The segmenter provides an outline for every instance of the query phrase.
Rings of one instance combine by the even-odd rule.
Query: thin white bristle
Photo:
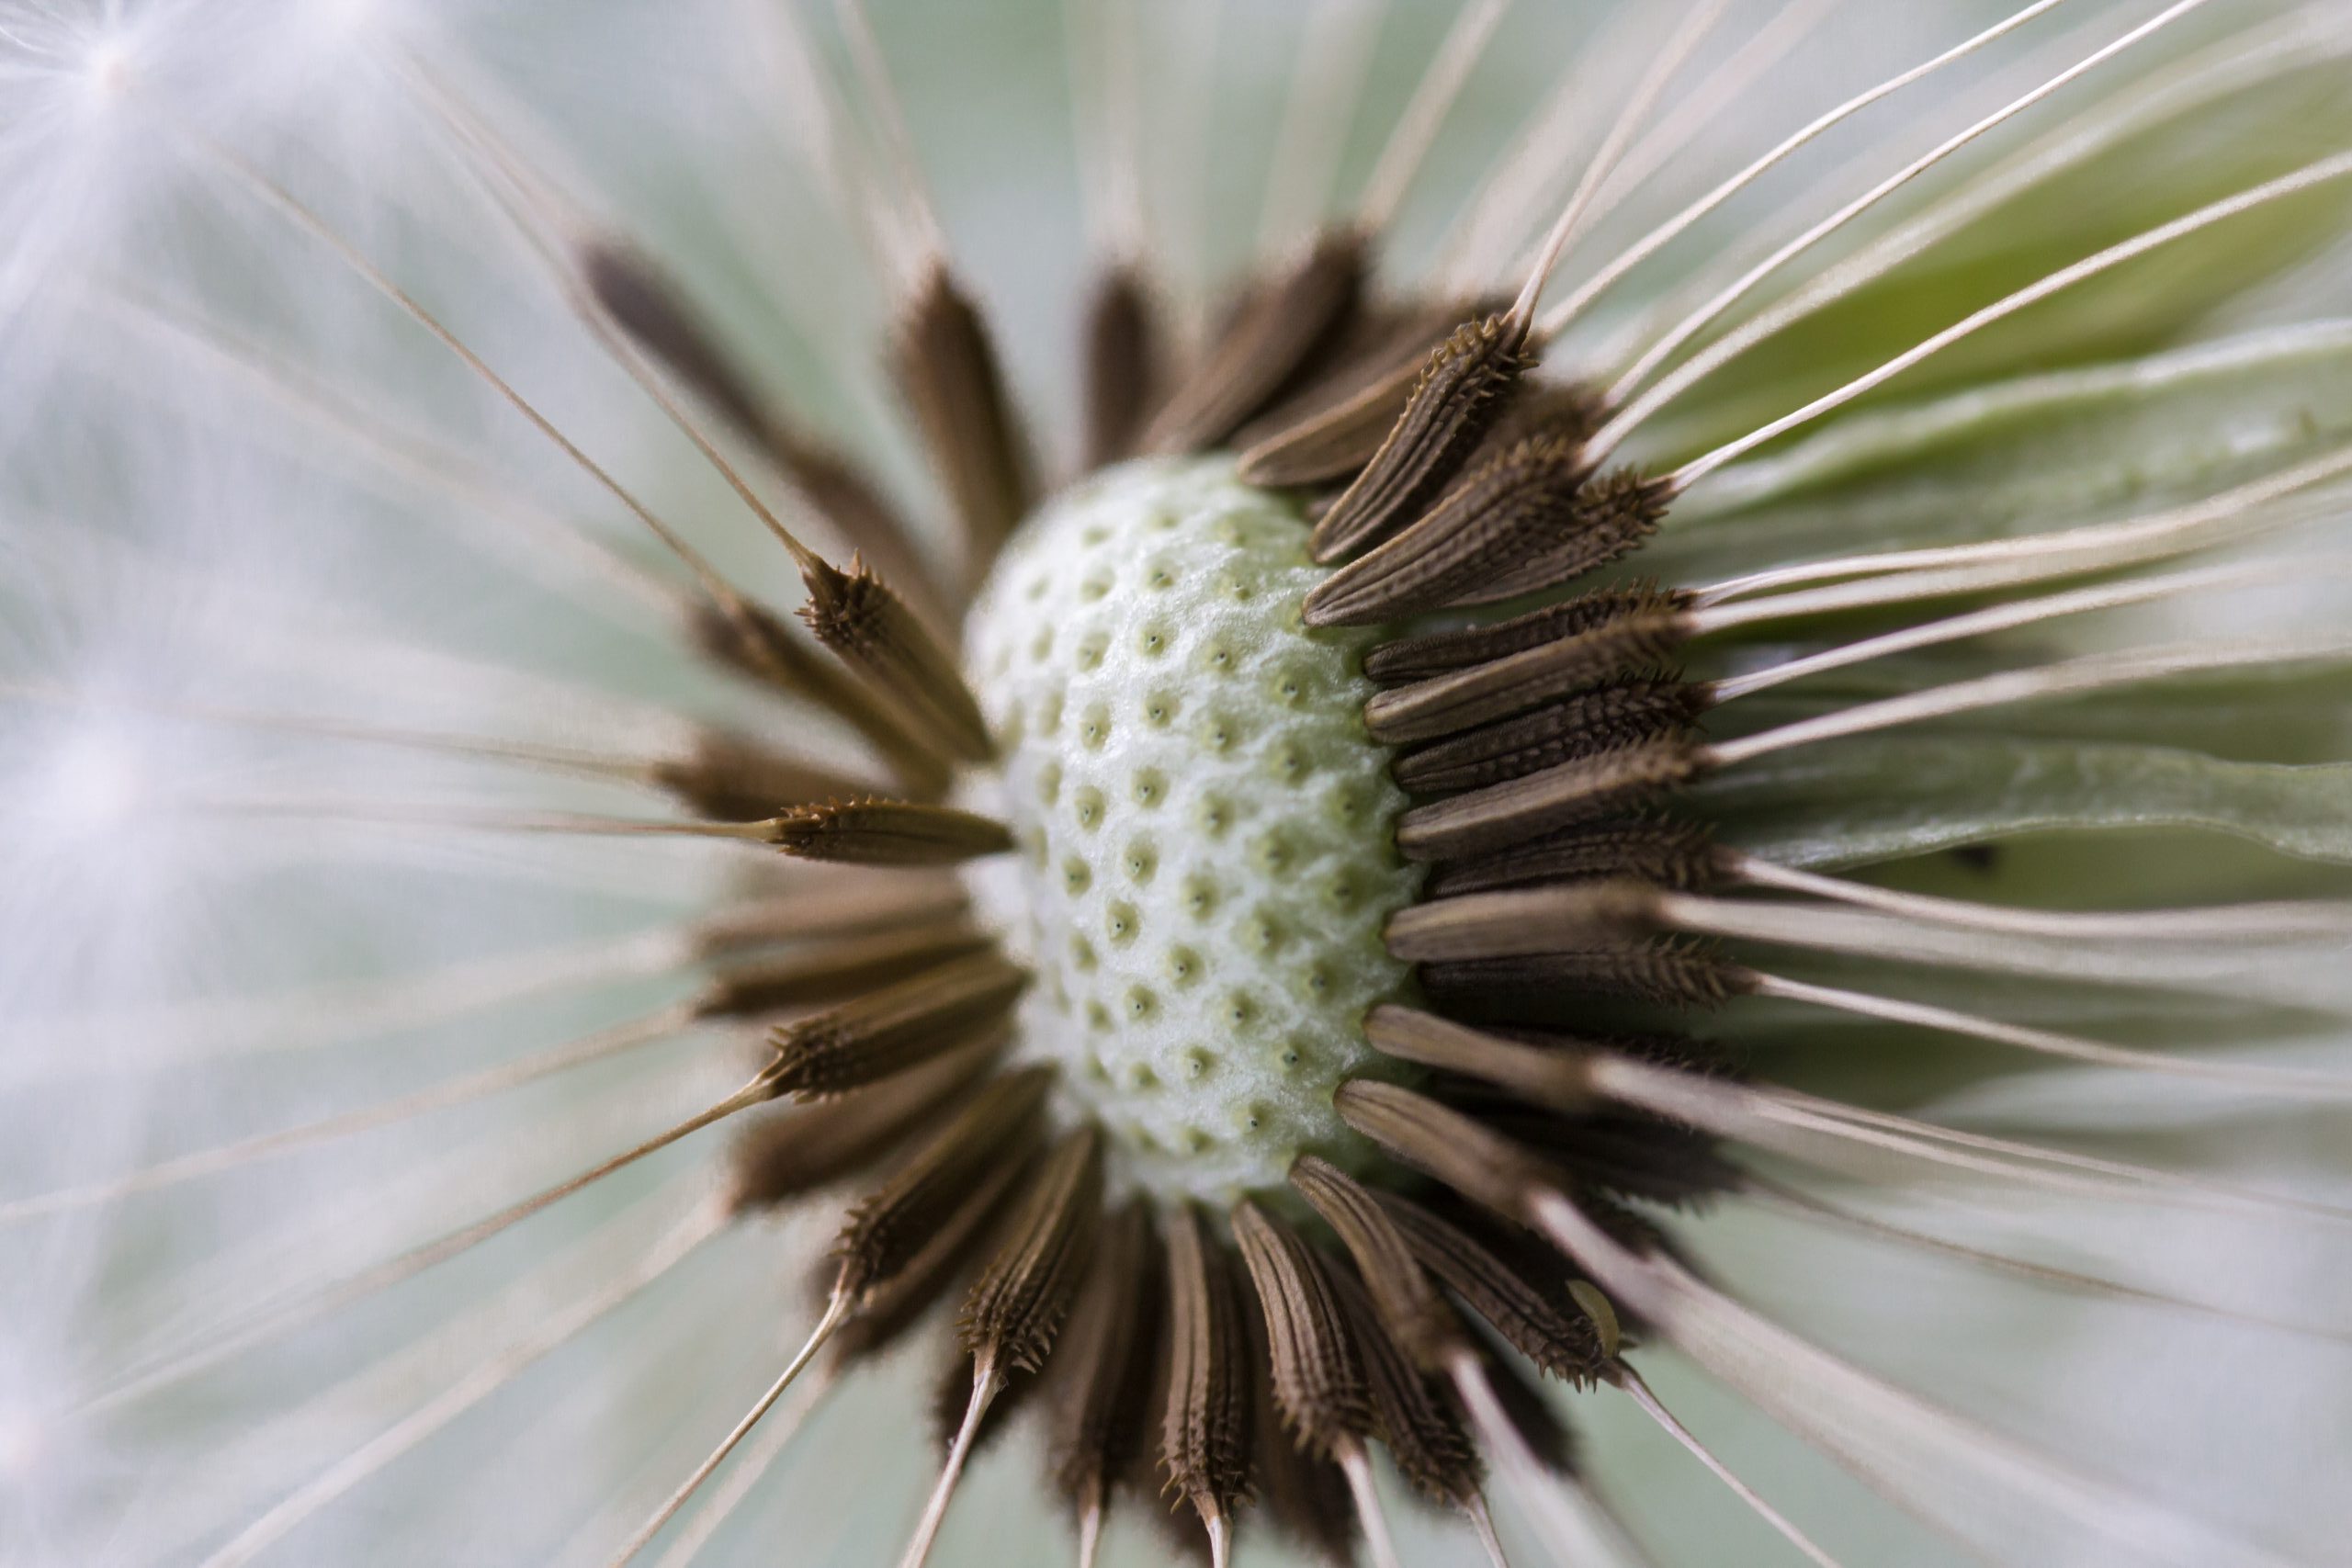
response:
[[[1744,96],[1788,57],[1844,0],[1785,0],[1777,12],[1689,89],[1672,95],[1654,125],[1631,144],[1595,197],[1586,222],[1595,226],[1626,204],[1649,194],[1648,182],[1674,164],[1708,128],[1743,106]],[[1555,333],[1538,332],[1546,342]]]
[[[1974,612],[1853,641],[1708,683],[1709,691],[1718,704],[1830,671],[1914,649],[2039,625],[2063,617],[2249,588],[2283,587],[2352,570],[2352,562],[2266,561],[2166,574],[1996,604]],[[1812,596],[1795,594],[1714,610],[1700,610],[1691,615],[1692,636],[1702,637],[1736,626],[1780,618],[1776,611],[1798,615],[1820,613],[1802,601]],[[1840,607],[1882,604],[1926,592],[1967,592],[1948,582],[1899,580],[1885,585],[1885,596],[1839,592]]]
[[[833,75],[821,62],[797,6],[769,0],[739,0],[765,81],[764,101],[785,118],[785,133],[876,274],[900,291],[920,276],[929,247],[917,224],[885,192],[887,182],[873,175]]]
[[[1483,1496],[1474,1492],[1461,1506],[1492,1568],[1510,1568],[1509,1557],[1497,1532],[1491,1514]]]
[[[1613,1370],[1615,1382],[1654,1422],[1709,1470],[1751,1510],[1818,1568],[1841,1568],[1838,1562],[1742,1479],[1667,1408],[1637,1371],[1621,1362]]]
[[[1512,0],[1475,0],[1459,12],[1397,118],[1359,198],[1355,221],[1369,233],[1388,230],[1428,155],[1451,108],[1457,100]]]
[[[1965,545],[1863,554],[1745,575],[1695,592],[1692,603],[1715,630],[1773,618],[1795,601],[1811,613],[1833,613],[1927,598],[2019,587],[2109,570],[2148,564],[2224,544],[2242,544],[2301,519],[2303,512],[2262,509],[2352,473],[2352,446],[2346,446],[2191,504],[2116,521]],[[1762,594],[1776,595],[1750,607],[1728,608],[1730,602]],[[1809,590],[1801,601],[1786,591]],[[2314,504],[2334,505],[2331,497],[2319,497]]]
[[[1853,97],[1821,115],[1650,232],[1547,312],[1538,327],[1538,337],[1547,341],[1565,330],[1596,298],[1720,205],[1821,135],[1850,117],[2037,18],[2065,0],[2038,0],[1948,51]]]
[[[1347,1481],[1372,1568],[1401,1568],[1393,1537],[1376,1488],[1367,1451],[1361,1442],[1350,1438],[1332,1454]]]
[[[842,1375],[838,1359],[818,1369],[812,1377],[797,1385],[795,1396],[779,1411],[769,1416],[762,1424],[760,1440],[743,1457],[702,1507],[694,1514],[656,1568],[689,1568],[719,1529],[755,1492],[766,1474],[789,1448],[808,1418],[836,1386]]]
[[[1729,0],[1695,0],[1668,41],[1659,50],[1623,106],[1565,207],[1545,237],[1509,315],[1525,327],[1532,326],[1540,297],[1570,241],[1575,238],[1600,184],[1615,167],[1634,133],[1673,76],[1721,17]]]
[[[863,0],[835,0],[835,9],[854,72],[877,130],[886,165],[899,190],[905,222],[932,258],[947,254],[946,241],[902,105]]]
[[[1297,48],[1298,64],[1291,73],[1283,115],[1269,156],[1258,228],[1258,249],[1266,254],[1282,252],[1320,225],[1330,209],[1340,165],[1385,17],[1386,0],[1318,0],[1308,12]]]
[[[201,1568],[242,1568],[309,1518],[434,1435],[545,1358],[653,1285],[718,1233],[725,1220],[724,1211],[707,1205],[686,1220],[632,1269],[604,1290],[551,1316],[532,1334],[480,1366],[255,1520],[201,1562]]]
[[[504,1064],[336,1115],[173,1158],[105,1181],[0,1202],[0,1226],[97,1206],[245,1167],[337,1139],[353,1136],[474,1101],[652,1043],[685,1027],[694,1019],[692,1008],[681,1005],[581,1037]]]
[[[579,214],[578,206],[472,107],[444,84],[429,84],[426,102],[438,113],[464,156],[463,164],[538,259],[593,337],[662,412],[760,523],[805,570],[822,565],[821,558],[799,540],[718,444],[703,417],[672,391],[659,369],[609,321],[572,262],[595,233]]]
[[[1762,974],[1755,979],[1755,995],[1813,1005],[1879,1021],[1978,1039],[2064,1060],[2210,1082],[2235,1089],[2288,1096],[2301,1103],[2352,1100],[2352,1076],[2256,1066],[2242,1066],[2158,1051],[2123,1047],[2052,1031],[2006,1023],[1953,1010]],[[1783,942],[1796,937],[1789,919],[1767,917],[1759,922],[1727,919],[1691,919],[1684,929],[1702,929],[1725,935],[1754,937],[1762,930],[1774,930]]]
[[[2352,33],[2316,25],[2317,10],[2305,6],[2268,25],[2242,33],[2116,85],[2107,96],[2079,108],[2021,149],[1935,196],[1918,211],[1710,342],[1673,373],[1676,379],[1693,383],[1780,333],[1882,278],[2047,181],[2086,166],[2092,158],[2156,127],[2173,123],[2234,93],[2245,92],[2352,49]],[[1605,363],[1629,363],[1665,329],[1645,318],[1600,357]]]
[[[615,608],[606,595],[581,595],[577,587],[590,582],[673,622],[690,608],[690,600],[677,586],[605,543],[578,520],[560,515],[511,482],[435,438],[399,423],[389,411],[365,405],[313,372],[243,337],[221,321],[117,288],[92,286],[85,294],[84,307],[97,315],[193,354],[267,401],[271,408],[326,442],[299,444],[305,460],[333,459],[458,503],[458,514],[430,506],[424,515],[458,525],[451,530],[460,541],[606,615]],[[465,513],[477,512],[507,526],[485,531],[471,526]]]
[[[2352,652],[2352,641],[2336,635],[2286,641],[2208,641],[2184,646],[2137,649],[2112,654],[2097,654],[1932,688],[1849,707],[1708,747],[1706,759],[1715,766],[1729,767],[1794,747],[2016,704],[2075,695],[2182,675],[2339,659]]]
[[[737,597],[703,557],[635,494],[583,450],[446,325],[316,212],[282,186],[218,142],[192,131],[187,133],[193,146],[336,254],[359,277],[407,314],[486,384],[662,542],[700,580],[717,603],[733,604]]]
[[[652,979],[686,966],[695,956],[700,921],[686,921],[614,938],[445,964],[365,981],[322,984],[259,998],[240,997],[93,1014],[70,1031],[46,1031],[28,1025],[19,1040],[28,1059],[17,1065],[24,1077],[0,1077],[0,1086],[100,1068],[107,1061],[92,1044],[105,1039],[138,1038],[154,1043],[141,1061],[158,1072],[261,1055],[335,1050],[404,1032],[422,1030],[556,991]]]
[[[2177,0],[2171,7],[1942,142],[1782,245],[1661,336],[1611,385],[1607,400],[1621,411],[1596,440],[1600,451],[1610,451],[1632,430],[1706,372],[1696,359],[1629,403],[1633,391],[1663,367],[1681,348],[1784,264],[1843,227],[1889,196],[1957,152],[2179,17],[2201,6],[2208,0]]]
[[[1729,876],[1739,882],[1801,894],[1923,922],[1963,929],[2059,940],[2213,943],[2255,942],[2283,938],[2322,938],[2352,935],[2352,912],[2337,904],[2315,900],[2199,908],[2115,912],[2016,908],[1906,892],[1779,865],[1751,855],[1733,853],[1724,863]]]
[[[607,1568],[624,1568],[656,1537],[778,1402],[828,1341],[844,1317],[851,1303],[846,1297],[836,1295],[804,1345],[783,1371],[712,1451],[611,1558]]]
[[[974,1365],[972,1393],[966,1412],[911,1540],[900,1560],[899,1568],[922,1568],[928,1560],[984,1417],[1003,1384],[984,1359]]]
[[[2219,1561],[2282,1568],[2279,1560],[2238,1540],[2225,1540],[2151,1500],[2088,1481],[2056,1461],[1873,1377],[1740,1305],[1664,1255],[1638,1257],[1615,1241],[1565,1198],[1546,1191],[1534,1200],[1533,1224],[1623,1306],[1653,1323],[1665,1338],[1859,1477],[1963,1543],[1994,1557],[2034,1557],[2060,1540],[2085,1553],[2120,1552],[2128,1561],[2197,1568]]]
[[[1961,1130],[1761,1084],[1734,1085],[1604,1054],[1590,1066],[1596,1093],[1758,1148],[1770,1149],[1825,1168],[1839,1168],[1854,1154],[1871,1148],[1928,1165],[1995,1178],[2022,1188],[2073,1193],[2106,1200],[2159,1202],[2214,1212],[2296,1216],[2334,1224],[2352,1224],[2351,1209],[2021,1141]]]
[[[2041,1283],[2091,1295],[2199,1315],[2219,1321],[2342,1345],[2352,1345],[2352,1329],[2254,1313],[2072,1269],[2064,1269],[1956,1242],[1847,1208],[1751,1172],[1743,1178],[1744,1195],[1776,1210],[1805,1220],[1936,1254]]]
[[[241,1322],[225,1326],[194,1349],[117,1383],[88,1404],[91,1411],[110,1409],[137,1400],[231,1359],[295,1326],[332,1314],[422,1273],[497,1236],[590,1186],[698,1132],[771,1098],[769,1075],[764,1072],[736,1091],[697,1113],[584,1170],[447,1235],[408,1250],[323,1289],[273,1303]]]
[[[2057,271],[1980,310],[1869,373],[1748,434],[1682,466],[1672,478],[1684,488],[1724,465],[1862,396],[1944,349],[2043,299],[2155,250],[2256,209],[2352,175],[2352,152],[2313,162],[2294,172],[2213,203]],[[1608,451],[1638,419],[1629,408],[1595,437],[1595,446]]]
[[[1588,1492],[1576,1475],[1550,1473],[1500,1402],[1487,1371],[1475,1353],[1464,1351],[1449,1363],[1446,1374],[1487,1456],[1500,1467],[1518,1506],[1535,1517],[1552,1562],[1565,1568],[1597,1562],[1645,1565],[1652,1560]]]

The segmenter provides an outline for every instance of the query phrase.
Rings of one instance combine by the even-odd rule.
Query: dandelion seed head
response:
[[[2044,6],[1640,252],[1659,223],[1835,99],[1957,45],[1978,9],[1827,0],[1650,7],[1214,6],[743,4],[479,8],[358,0],[0,5],[1,406],[7,807],[0,1261],[35,1348],[0,1344],[0,1496],[34,1503],[33,1562],[547,1562],[892,1561],[932,1483],[911,1562],[1050,1557],[1066,1508],[1102,1562],[1166,1560],[1154,1523],[1280,1562],[1315,1543],[1433,1564],[1567,1552],[1596,1568],[1806,1555],[1814,1562],[2257,1564],[2335,1545],[2343,1269],[2323,1247],[2343,1102],[2345,350],[2331,258],[2274,297],[2272,275],[2340,244],[2345,213],[2311,191],[2037,304],[1874,389],[1854,378],[2093,253],[2337,152],[2352,33],[2335,5]],[[2136,28],[2152,38],[1891,194],[1708,316],[1701,302],[1876,179]],[[1538,319],[1608,278],[1516,363],[1411,407],[1434,346],[1526,288]],[[1452,58],[1464,69],[1411,157],[1374,144]],[[1053,22],[1068,20],[1087,204],[1070,202]],[[1679,324],[1705,368],[1651,411],[1645,357]],[[2309,564],[2256,575],[2282,505],[2299,517]],[[1548,224],[1577,213],[1555,273],[1527,280]],[[1396,1509],[1390,1464],[1438,1507]]]
[[[1406,969],[1380,947],[1381,924],[1411,897],[1419,876],[1384,845],[1377,828],[1404,805],[1355,712],[1371,689],[1355,671],[1365,636],[1306,630],[1299,602],[1321,574],[1306,558],[1306,525],[1284,500],[1237,482],[1226,462],[1148,460],[1103,473],[1030,523],[996,567],[968,624],[967,666],[1007,750],[1000,775],[978,795],[1016,829],[1018,856],[975,871],[976,890],[1040,980],[1023,1007],[1024,1049],[1059,1065],[1075,1109],[1103,1121],[1127,1168],[1157,1193],[1228,1201],[1240,1191],[1278,1192],[1290,1162],[1304,1152],[1359,1163],[1363,1150],[1329,1107],[1332,1089],[1372,1060],[1356,1021],[1405,985]]]

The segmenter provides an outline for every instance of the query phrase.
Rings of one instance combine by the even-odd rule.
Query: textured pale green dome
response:
[[[1404,801],[1362,725],[1363,632],[1308,631],[1298,606],[1323,571],[1306,558],[1307,528],[1293,503],[1236,479],[1228,460],[1143,460],[1111,470],[1065,495],[1023,527],[993,571],[967,622],[967,664],[1002,751],[1001,773],[969,788],[1017,832],[1021,852],[972,875],[981,906],[1038,976],[1021,1018],[1022,1051],[1062,1065],[1067,1092],[1103,1124],[1127,1171],[1157,1191],[1216,1197],[1277,1187],[1300,1151],[1349,1160],[1360,1147],[1329,1104],[1336,1085],[1371,1057],[1358,1025],[1366,1008],[1398,992],[1407,973],[1381,946],[1384,921],[1415,895],[1418,874],[1395,856],[1388,824]]]

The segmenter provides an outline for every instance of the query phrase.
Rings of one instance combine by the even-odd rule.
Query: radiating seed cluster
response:
[[[1307,528],[1293,504],[1237,480],[1228,460],[1143,460],[1103,473],[1029,523],[1000,562],[967,623],[967,668],[1003,750],[1001,775],[972,785],[977,802],[1015,828],[1020,853],[974,874],[981,901],[1038,976],[1021,1019],[1024,1050],[1065,1066],[1067,1090],[1103,1122],[1130,1173],[1159,1192],[1215,1197],[1277,1188],[1301,1151],[1353,1162],[1361,1148],[1329,1108],[1336,1085],[1372,1061],[1359,1025],[1365,1009],[1397,993],[1407,971],[1382,948],[1383,923],[1415,897],[1419,874],[1395,856],[1386,827],[1404,804],[1359,716],[1371,688],[1357,670],[1365,634],[1306,629],[1299,604],[1324,572],[1307,559]]]

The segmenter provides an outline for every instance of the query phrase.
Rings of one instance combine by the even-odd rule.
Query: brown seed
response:
[[[1329,231],[1287,273],[1253,287],[1215,341],[1202,363],[1186,375],[1151,423],[1144,441],[1149,449],[1165,452],[1196,452],[1222,444],[1250,418],[1285,391],[1341,333],[1357,305],[1371,262],[1365,238],[1351,231]]]
[[[1514,1092],[1473,1087],[1448,1091],[1449,1104],[1476,1113],[1495,1132],[1555,1152],[1562,1167],[1590,1190],[1671,1206],[1692,1205],[1741,1188],[1743,1173],[1723,1156],[1717,1141],[1709,1134],[1636,1113],[1610,1111],[1560,1114],[1530,1103]]]
[[[1235,1239],[1254,1284],[1267,1328],[1273,1398],[1298,1442],[1318,1455],[1334,1458],[1373,1433],[1373,1414],[1359,1348],[1325,1261],[1291,1228],[1245,1199],[1231,1211]]]
[[[731,1151],[730,1205],[738,1211],[773,1207],[856,1172],[888,1153],[899,1143],[944,1112],[953,1098],[971,1085],[998,1059],[1008,1035],[1001,1032],[898,1076],[825,1104],[777,1107],[762,1113]]]
[[[1600,882],[1477,894],[1421,903],[1396,911],[1383,932],[1390,954],[1409,963],[1479,960],[1638,945],[1658,931],[1661,918],[1657,891],[1637,883]]]
[[[1432,992],[1448,998],[1491,1001],[1530,995],[1586,993],[1687,1009],[1710,1009],[1754,988],[1751,974],[1730,964],[1709,944],[1676,940],[1532,956],[1429,964],[1420,968],[1422,984]]]
[[[1329,1162],[1310,1155],[1301,1156],[1291,1168],[1288,1179],[1340,1236],[1365,1283],[1383,1323],[1413,1363],[1426,1372],[1438,1373],[1466,1344],[1461,1325],[1412,1254],[1408,1245],[1367,1189]]]
[[[802,642],[783,618],[756,605],[739,601],[699,610],[689,632],[704,655],[737,672],[815,704],[849,724],[885,758],[910,795],[929,798],[944,791],[950,774],[944,755],[887,702],[854,680],[840,663]]]
[[[1606,1361],[1591,1323],[1579,1314],[1565,1311],[1503,1257],[1465,1228],[1404,1197],[1381,1191],[1374,1196],[1420,1262],[1508,1342],[1544,1372],[1586,1384],[1597,1379]]]
[[[1391,745],[1425,740],[1464,731],[1532,708],[1564,695],[1660,665],[1672,657],[1689,636],[1687,620],[1677,611],[1655,611],[1617,617],[1607,624],[1506,656],[1378,694],[1365,705],[1365,723],[1374,738]]]
[[[1493,661],[1634,618],[1642,619],[1687,608],[1685,595],[1646,584],[1597,589],[1503,621],[1396,640],[1377,646],[1364,658],[1365,675],[1385,686],[1397,686]]]
[[[1485,459],[1424,513],[1370,550],[1337,569],[1306,596],[1302,613],[1311,626],[1370,625],[1464,602],[1589,525],[1592,517],[1577,500],[1589,470],[1579,444],[1538,437]]]
[[[647,257],[618,239],[604,238],[583,244],[576,259],[582,278],[596,305],[627,336],[665,367],[741,433],[764,434],[772,423],[767,401],[696,314],[677,288]]]
[[[1170,1212],[1164,1225],[1169,1277],[1169,1373],[1162,1423],[1162,1459],[1171,1488],[1193,1505],[1205,1527],[1227,1527],[1250,1493],[1252,1378],[1247,1359],[1244,1302],[1234,1259],[1207,1235],[1200,1211],[1187,1202]]]
[[[1669,739],[1622,747],[1446,799],[1410,808],[1399,818],[1396,843],[1407,859],[1416,861],[1454,860],[1504,851],[1562,828],[1634,808],[1704,773],[1704,753],[1681,740]]]
[[[942,263],[934,262],[911,296],[899,324],[890,354],[894,376],[929,448],[934,468],[964,530],[974,576],[982,571],[1035,502],[1029,447],[1004,381],[993,343],[977,305]]]
[[[1473,584],[1449,603],[1460,605],[1497,604],[1553,589],[1614,562],[1645,545],[1663,519],[1675,491],[1666,481],[1649,479],[1635,470],[1620,469],[1585,484],[1575,500],[1569,518],[1549,545],[1481,583]]]
[[[1425,1011],[1385,1003],[1368,1014],[1363,1027],[1368,1043],[1385,1055],[1442,1071],[1494,1083],[1534,1102],[1562,1110],[1583,1111],[1597,1103],[1590,1087],[1589,1053],[1569,1046],[1543,1048],[1482,1032]]]
[[[991,947],[993,940],[961,919],[953,917],[927,923],[912,922],[897,931],[845,938],[801,951],[737,964],[715,976],[695,1006],[697,1018],[743,1017],[839,1001],[899,978]]]
[[[1371,460],[1406,407],[1427,361],[1464,324],[1507,308],[1508,302],[1488,299],[1467,303],[1453,301],[1382,314],[1364,350],[1334,370],[1324,384],[1266,412],[1242,437],[1241,478],[1249,483],[1277,488],[1321,485],[1347,479]]]
[[[1453,481],[1506,407],[1532,360],[1525,352],[1525,325],[1506,313],[1464,324],[1427,359],[1404,409],[1372,458],[1316,525],[1309,546],[1315,560],[1329,562],[1379,542],[1407,525]]]
[[[968,1274],[991,1237],[990,1223],[1035,1162],[1037,1140],[1034,1134],[1006,1147],[1001,1162],[985,1167],[960,1194],[956,1194],[930,1235],[890,1278],[873,1286],[855,1300],[856,1311],[835,1338],[836,1354],[842,1359],[876,1357],[910,1330],[929,1324],[931,1313]]]
[[[918,717],[925,739],[936,750],[972,761],[987,761],[994,752],[987,724],[953,657],[902,600],[854,557],[847,573],[826,567],[803,572],[810,598],[800,613],[819,641],[902,710]]]
[[[1466,1116],[1415,1090],[1358,1077],[1343,1083],[1334,1096],[1334,1105],[1347,1123],[1402,1161],[1516,1224],[1526,1224],[1532,1198],[1553,1186],[1556,1174],[1544,1161]]]
[[[1075,1294],[1102,1216],[1101,1134],[1090,1124],[1068,1134],[1046,1156],[1029,1189],[1015,1208],[1007,1232],[970,1292],[958,1320],[959,1335],[975,1365],[1001,1377],[1013,1369],[1033,1373],[1042,1367]]]
[[[774,459],[817,514],[826,519],[855,552],[874,563],[876,571],[906,597],[913,609],[932,627],[952,626],[955,618],[942,592],[937,552],[916,540],[900,511],[853,459],[803,434],[791,434],[775,443]]]
[[[1397,759],[1391,771],[1400,787],[1420,794],[1450,793],[1487,786],[1628,744],[1683,735],[1705,702],[1703,688],[1671,681],[1634,681],[1600,687],[1415,750]]]
[[[741,822],[765,819],[793,803],[855,793],[859,786],[844,775],[773,750],[749,738],[717,729],[699,730],[685,755],[658,762],[650,769],[650,782],[700,816],[718,821]]]
[[[919,1258],[977,1189],[1011,1179],[1035,1145],[1052,1070],[1041,1067],[996,1076],[975,1092],[956,1117],[850,1211],[832,1252],[840,1261],[835,1292],[852,1302],[867,1303]]]
[[[1391,1337],[1361,1281],[1336,1269],[1332,1277],[1362,1354],[1376,1428],[1402,1475],[1425,1497],[1459,1506],[1471,1506],[1478,1502],[1484,1469],[1469,1436],[1445,1399]]]
[[[946,874],[824,869],[810,874],[795,866],[791,892],[722,908],[696,922],[689,943],[697,960],[718,959],[749,948],[820,937],[850,937],[906,925],[923,927],[966,911],[969,899],[960,882]]]
[[[1255,1449],[1262,1504],[1276,1528],[1300,1548],[1335,1568],[1355,1568],[1361,1530],[1346,1475],[1335,1463],[1297,1445],[1287,1432],[1267,1380],[1258,1379],[1253,1404]],[[1250,1354],[1255,1364],[1265,1365],[1270,1357],[1262,1316],[1252,1313]]]
[[[1028,973],[991,950],[919,972],[829,1010],[777,1028],[771,1035],[781,1091],[804,1100],[835,1095],[878,1080],[964,1044],[1002,1021],[1028,982]]]
[[[1099,277],[1087,308],[1084,330],[1082,463],[1089,471],[1125,458],[1137,451],[1148,420],[1160,395],[1165,370],[1163,336],[1155,293],[1133,264],[1112,266]]]
[[[917,866],[951,864],[1011,850],[1014,841],[1009,829],[995,820],[951,807],[887,800],[865,799],[797,807],[769,820],[767,841],[797,858],[878,866]]]
[[[1448,863],[1435,868],[1423,885],[1423,897],[1435,898],[1521,886],[1605,879],[1626,879],[1682,891],[1708,886],[1722,874],[1706,826],[1667,819],[1633,819],[1598,822],[1571,827],[1483,858]]]
[[[1160,1359],[1165,1265],[1148,1200],[1136,1195],[1106,1223],[1047,1376],[1051,1399],[1048,1421],[1056,1483],[1073,1510],[1081,1516],[1106,1506],[1111,1490],[1136,1466],[1150,1410],[1155,1363]]]
[[[1578,443],[1586,442],[1606,423],[1611,411],[1601,389],[1580,381],[1538,380],[1531,377],[1487,434],[1479,457],[1498,453],[1528,439],[1541,436]]]
[[[646,258],[616,240],[589,243],[579,257],[582,275],[596,304],[611,321],[763,454],[853,546],[880,561],[894,581],[909,586],[926,613],[937,613],[936,593],[895,509],[851,461],[788,424],[777,408],[724,348],[679,288]]]

